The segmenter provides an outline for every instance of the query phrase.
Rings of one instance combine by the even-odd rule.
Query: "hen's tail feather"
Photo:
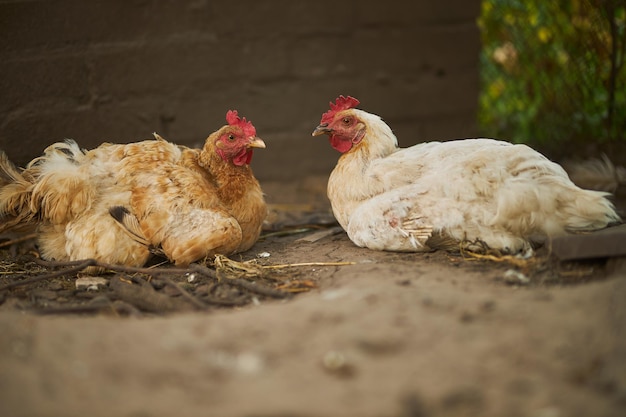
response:
[[[19,170],[8,158],[4,152],[0,152],[0,219],[15,217],[15,223],[35,221],[45,219],[57,224],[67,221],[73,216],[88,209],[93,201],[94,189],[90,186],[88,175],[80,170],[80,164],[85,155],[85,151],[80,148],[74,140],[68,140],[54,144],[45,149],[43,155],[31,161],[24,170]]]
[[[611,225],[617,224],[623,222],[617,213],[613,204],[608,198],[610,194],[605,192],[580,189],[576,195],[576,199],[571,201],[571,205],[564,209],[564,214],[566,218],[565,230],[569,232],[578,232],[591,231],[601,229]]]
[[[11,162],[5,152],[0,151],[0,217],[2,224],[0,227],[0,231],[10,230],[21,223],[27,223],[34,219],[34,214],[29,210],[31,194],[33,183],[29,180],[30,176],[24,176],[20,170]]]
[[[44,154],[30,162],[27,166],[26,171],[31,173],[35,179],[30,200],[30,209],[33,213],[37,213],[41,218],[56,224],[64,223],[88,210],[95,199],[95,190],[93,182],[88,172],[81,168],[85,153],[74,140],[68,140],[54,144],[45,149]]]
[[[43,155],[32,160],[27,166],[27,170],[33,170],[37,171],[38,167],[53,160],[57,160],[61,159],[76,165],[80,162],[86,153],[86,150],[82,149],[73,139],[65,139],[64,141],[55,143],[49,146],[44,150]]]
[[[8,155],[4,151],[0,150],[0,187],[10,183],[18,181],[22,179],[22,175],[16,166],[9,160]]]

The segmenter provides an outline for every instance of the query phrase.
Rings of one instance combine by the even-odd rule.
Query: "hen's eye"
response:
[[[347,125],[350,124],[351,120],[349,117],[346,117],[342,119],[343,123]]]
[[[235,137],[233,134],[229,134],[228,137],[229,140],[232,141],[236,138]]]

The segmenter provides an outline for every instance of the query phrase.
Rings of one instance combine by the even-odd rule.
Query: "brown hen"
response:
[[[0,218],[4,223],[0,230],[29,224],[37,228],[39,250],[44,259],[62,261],[92,258],[105,263],[143,266],[152,252],[160,252],[177,265],[184,265],[215,254],[228,254],[248,250],[258,239],[267,210],[262,191],[249,166],[254,148],[264,148],[265,144],[256,134],[255,126],[230,110],[226,117],[228,123],[207,138],[202,149],[193,149],[173,144],[155,134],[155,139],[127,144],[104,144],[90,151],[83,150],[71,139],[48,146],[42,156],[31,161],[24,170],[17,169],[0,150]]]

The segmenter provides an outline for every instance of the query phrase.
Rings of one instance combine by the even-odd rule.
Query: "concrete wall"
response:
[[[380,115],[393,127],[403,147],[425,140],[472,136],[476,131],[475,114],[477,103],[479,34],[475,24],[480,0],[349,1],[229,0],[57,0],[0,0],[0,145],[16,163],[23,164],[40,153],[49,143],[68,137],[76,139],[82,147],[93,147],[104,141],[127,142],[149,138],[154,130],[175,143],[199,145],[210,132],[223,125],[227,109],[236,109],[254,123],[269,149],[256,152],[253,167],[259,179],[278,179],[329,173],[338,156],[323,137],[313,138],[309,135],[332,99],[341,94],[359,97],[363,109]]]

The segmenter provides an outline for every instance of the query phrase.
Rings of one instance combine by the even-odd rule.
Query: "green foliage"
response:
[[[479,122],[484,135],[513,141],[554,146],[566,143],[592,141],[605,142],[626,141],[626,67],[623,62],[626,49],[626,0],[484,0],[479,25],[482,31],[483,49],[481,59],[482,92],[480,97]]]

